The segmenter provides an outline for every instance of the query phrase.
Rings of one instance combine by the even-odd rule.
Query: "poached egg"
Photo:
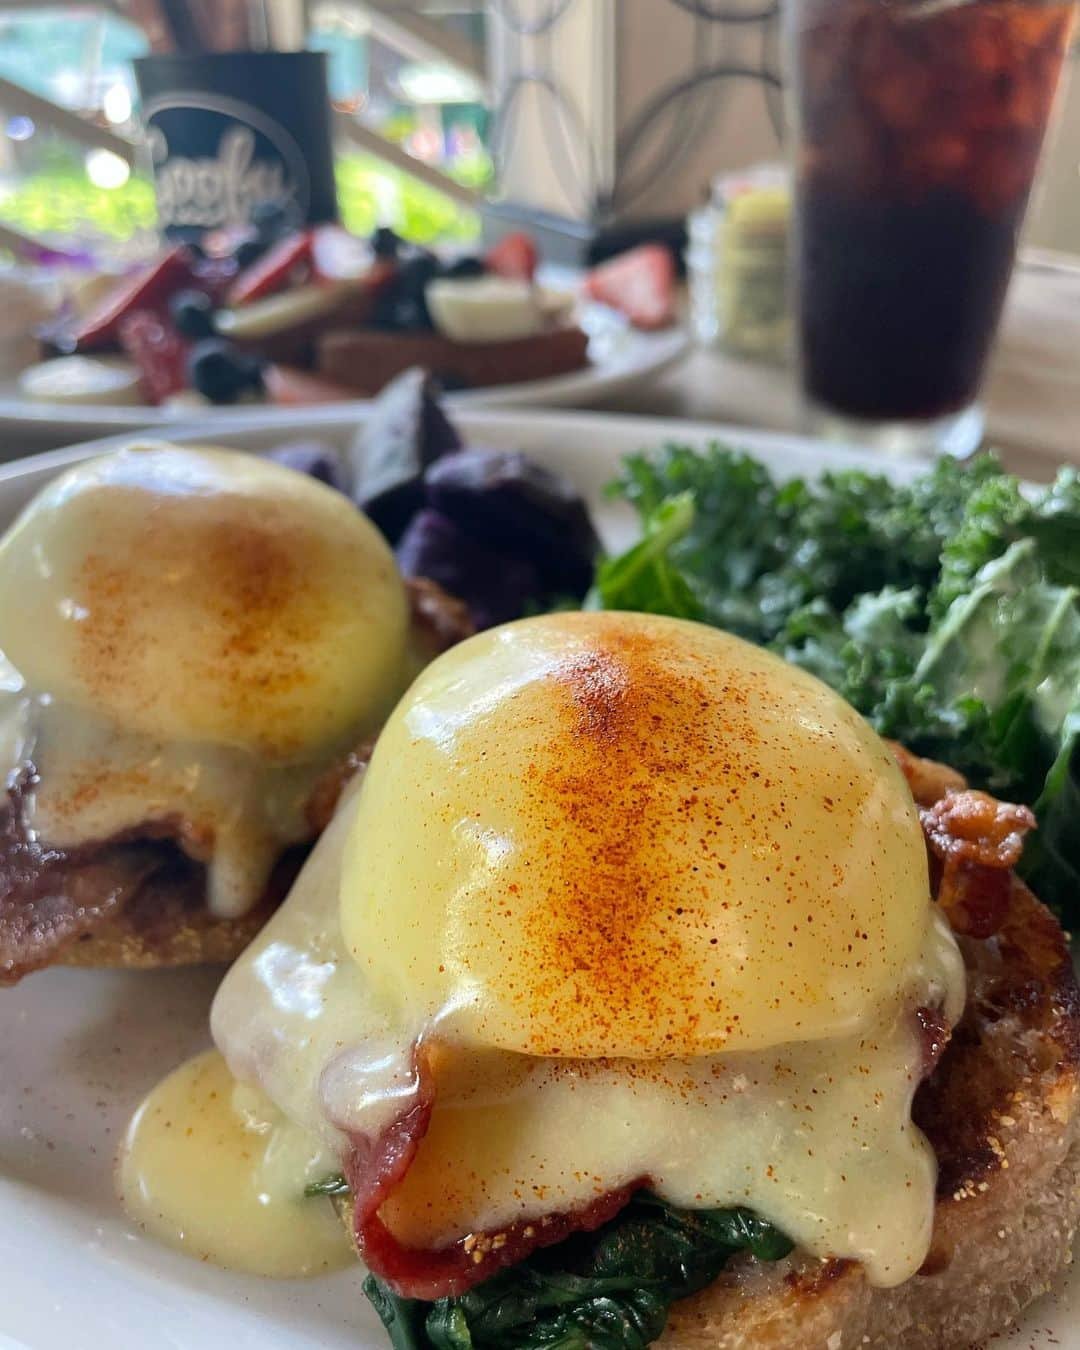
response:
[[[138,445],[76,466],[56,478],[30,503],[0,541],[0,746],[9,780],[34,771],[24,799],[28,827],[47,846],[73,848],[172,820],[182,821],[181,844],[208,866],[208,902],[218,918],[236,917],[255,904],[281,849],[310,837],[303,806],[319,774],[381,722],[406,684],[407,597],[392,556],[378,532],[346,498],[310,478],[255,456],[226,450]]]
[[[345,798],[283,907],[227,976],[213,1005],[212,1033],[243,1094],[256,1088],[279,1125],[341,1159],[354,1139],[385,1136],[413,1100],[417,1046],[426,1048],[435,1106],[411,1164],[378,1213],[398,1243],[431,1251],[578,1209],[642,1179],[674,1206],[751,1208],[816,1256],[858,1259],[875,1285],[901,1284],[925,1260],[932,1224],[936,1161],[909,1113],[925,1064],[916,1008],[935,1008],[952,1026],[964,1007],[964,969],[954,938],[931,902],[925,844],[911,795],[888,750],[850,706],[812,677],[733,637],[695,624],[645,615],[580,613],[525,620],[478,636],[444,655],[419,676],[387,722],[366,773]],[[173,1241],[182,1226],[166,1195],[176,1178],[145,1164],[153,1131],[133,1129],[124,1154],[124,1192],[150,1198],[133,1208]],[[219,1194],[199,1213],[193,1176],[184,1187],[186,1231],[211,1252],[223,1202]],[[250,1164],[233,1157],[238,1176],[266,1163],[248,1137]],[[260,1251],[275,1247],[271,1221],[250,1234]]]

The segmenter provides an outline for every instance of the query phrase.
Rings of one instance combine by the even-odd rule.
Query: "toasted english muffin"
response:
[[[10,790],[7,810],[0,815],[0,868],[4,869],[0,897],[0,985],[15,982],[25,974],[47,965],[140,969],[230,962],[245,948],[287,894],[308,848],[291,848],[280,857],[258,905],[237,918],[213,916],[208,906],[205,868],[181,849],[182,824],[152,827],[66,855],[55,850],[37,850],[21,835],[19,797],[26,784]],[[465,605],[425,578],[405,582],[411,611],[410,658],[417,669],[473,631]],[[313,838],[325,828],[346,781],[365,763],[371,747],[365,744],[330,768],[317,784],[306,806]]]

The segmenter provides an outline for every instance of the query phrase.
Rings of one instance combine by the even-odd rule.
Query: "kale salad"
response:
[[[610,491],[633,505],[642,520],[641,542],[600,564],[589,603],[603,608],[640,610],[703,621],[769,648],[832,685],[883,734],[959,770],[977,787],[1034,807],[1039,827],[1026,846],[1021,870],[1039,896],[1069,924],[1080,906],[1080,473],[1066,468],[1048,488],[1029,492],[988,453],[965,465],[946,459],[905,486],[855,470],[779,482],[753,457],[716,444],[704,452],[670,444],[657,453],[630,457]]]

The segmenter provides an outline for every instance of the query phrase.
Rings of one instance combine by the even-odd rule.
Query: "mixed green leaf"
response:
[[[734,1254],[745,1251],[766,1262],[786,1257],[793,1246],[782,1233],[744,1209],[693,1211],[675,1209],[647,1192],[640,1192],[616,1218],[593,1233],[578,1234],[552,1248],[540,1251],[462,1296],[429,1303],[401,1298],[371,1275],[364,1288],[385,1325],[395,1350],[642,1350],[662,1334],[671,1304],[711,1284]]]
[[[1080,905],[1080,475],[1066,469],[1052,487],[1030,495],[987,454],[964,466],[947,459],[905,485],[857,470],[780,483],[754,458],[716,445],[704,453],[671,444],[656,455],[631,456],[612,491],[632,503],[642,519],[643,541],[601,565],[590,603],[610,609],[634,609],[702,620],[771,648],[832,684],[883,733],[961,770],[973,784],[1034,806],[1040,827],[1025,855],[1024,868],[1035,889],[1069,920]]]
[[[323,1197],[333,1199],[342,1198],[350,1194],[349,1184],[343,1174],[338,1173],[329,1175],[306,1185],[304,1189],[304,1198],[314,1198]]]

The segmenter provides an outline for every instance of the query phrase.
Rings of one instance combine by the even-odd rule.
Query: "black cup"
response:
[[[134,62],[152,158],[161,230],[168,238],[194,237],[208,230],[247,224],[256,204],[272,200],[286,206],[298,224],[327,222],[337,218],[331,118],[325,52],[232,52],[189,55],[153,55]]]

